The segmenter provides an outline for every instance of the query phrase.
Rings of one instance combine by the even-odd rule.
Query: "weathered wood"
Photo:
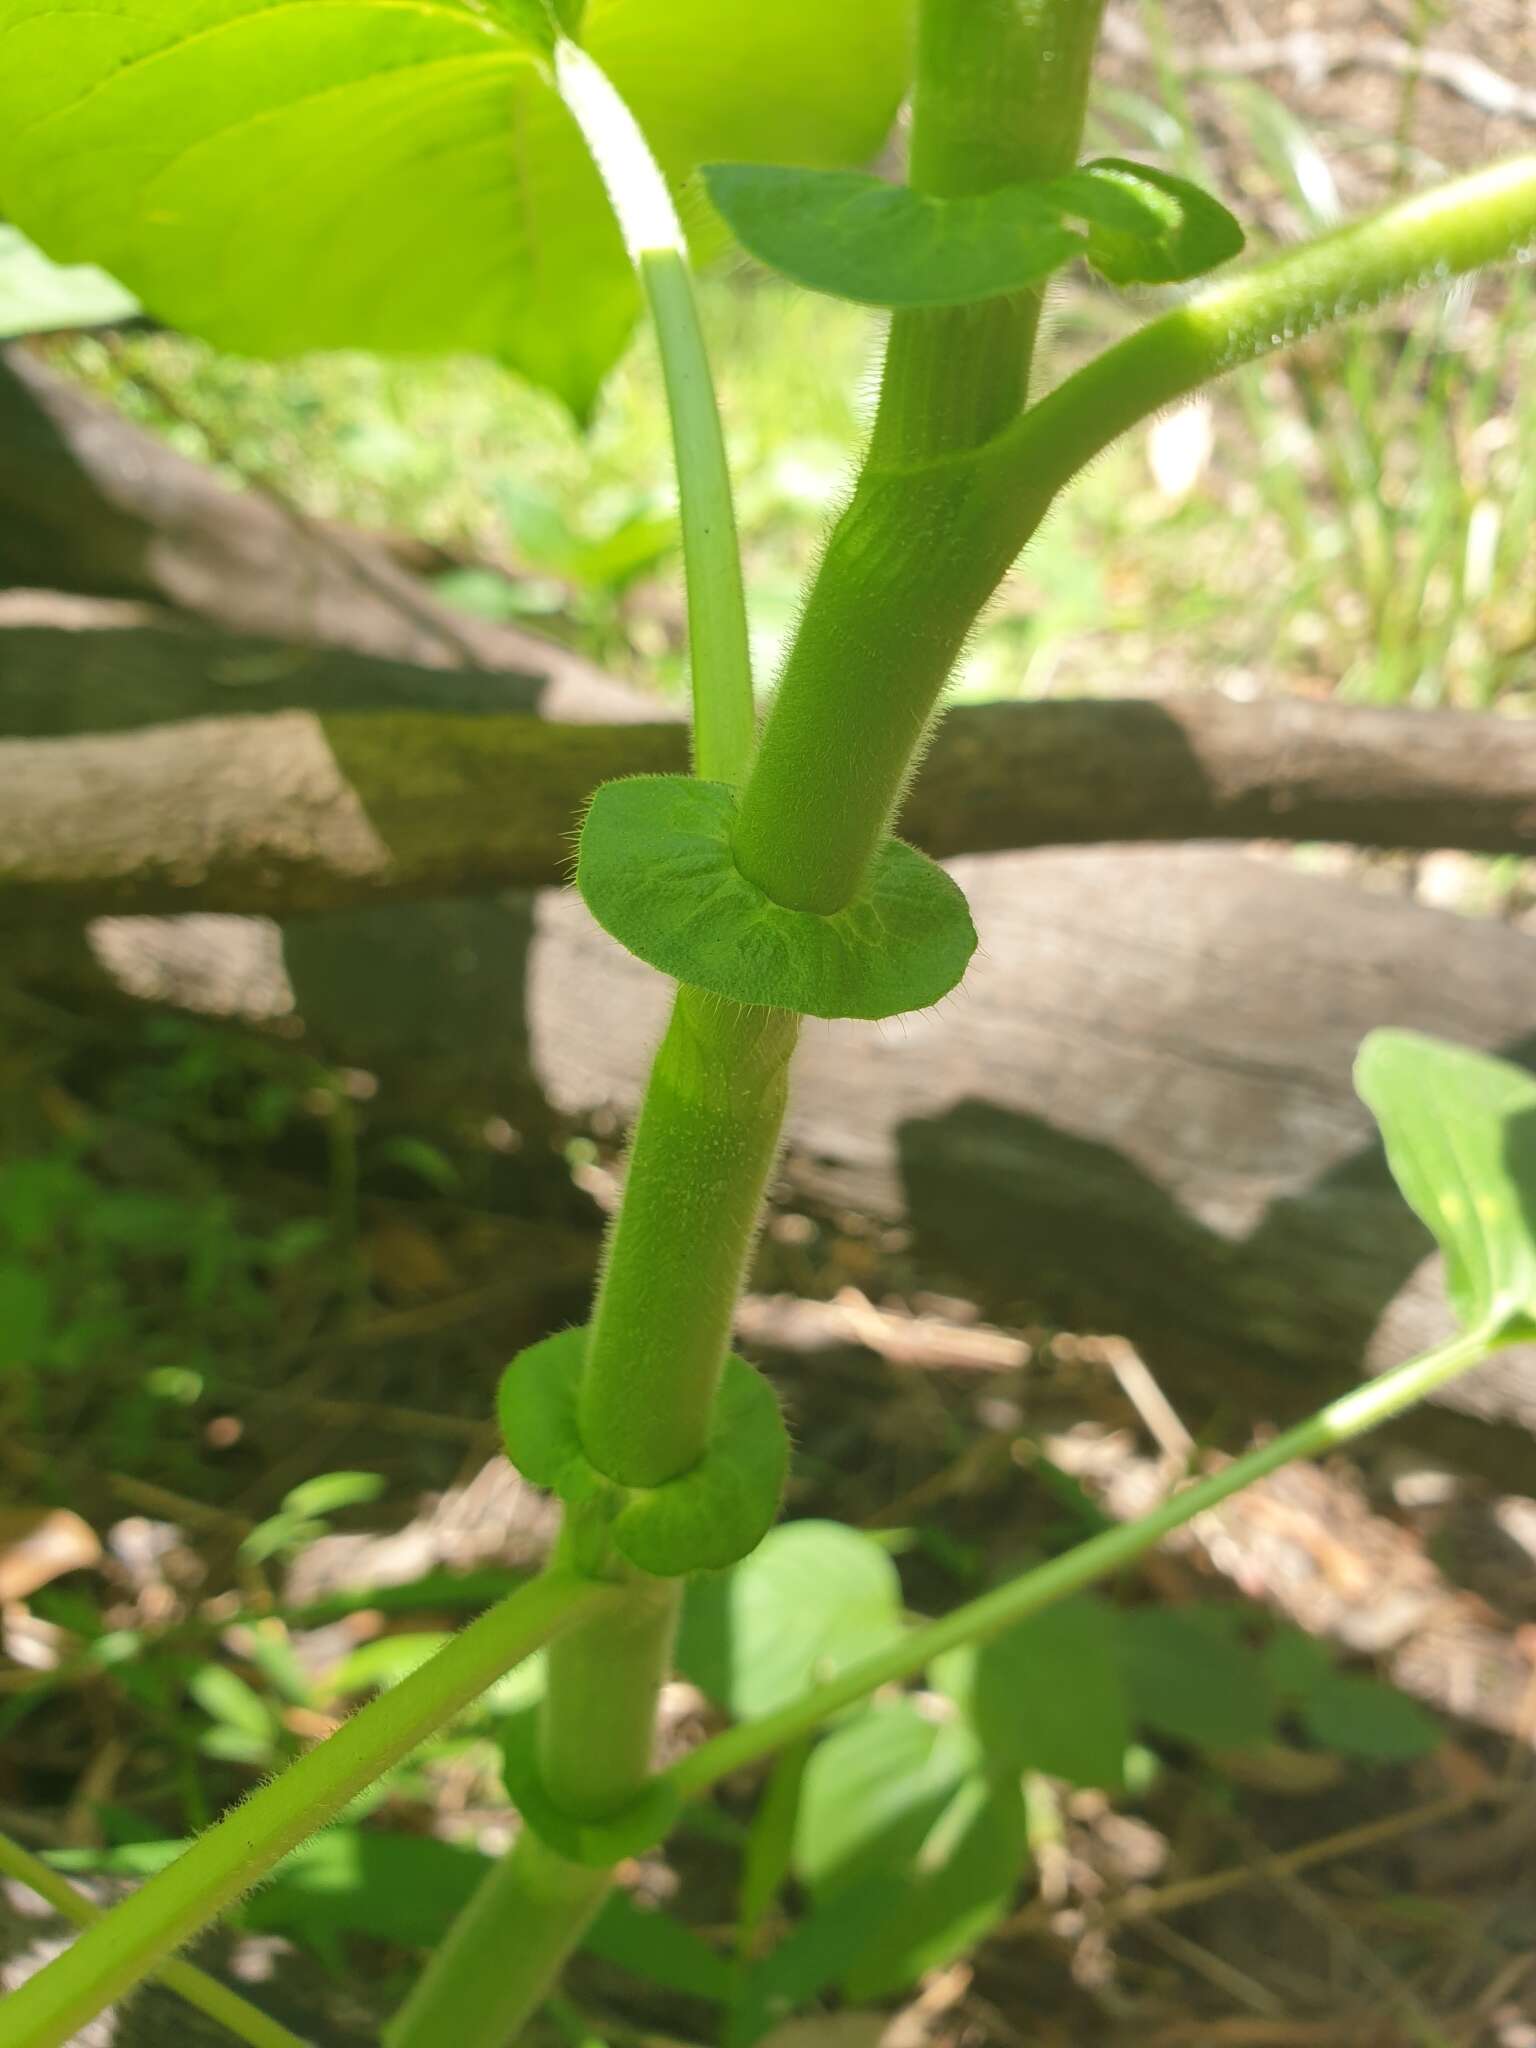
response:
[[[1357,1043],[1375,1024],[1404,1024],[1536,1062],[1536,938],[1228,849],[1104,849],[987,856],[952,863],[973,901],[983,946],[963,992],[937,1010],[883,1026],[808,1024],[793,1088],[786,1192],[907,1228],[922,1283],[973,1297],[993,1316],[1132,1336],[1190,1423],[1238,1437],[1256,1418],[1289,1419],[1353,1379],[1436,1341],[1448,1325],[1426,1235],[1395,1194],[1349,1075]],[[393,951],[392,911],[293,921],[286,930],[235,918],[113,921],[114,965],[140,994],[206,1009],[298,1010],[326,1055],[414,1072],[456,1059],[445,1109],[478,1102],[509,1117],[634,1109],[668,1000],[668,987],[601,935],[570,892],[421,908],[442,921],[444,973]],[[1407,1429],[1415,1443],[1522,1492],[1536,1486],[1536,1358],[1512,1352]],[[385,924],[359,968],[369,920]]]
[[[422,668],[396,661],[219,636],[165,622],[84,630],[15,625],[0,632],[0,884],[4,918],[209,909],[277,914],[556,882],[569,869],[571,824],[597,783],[614,775],[682,769],[687,737],[675,722],[612,723],[645,710],[647,700],[599,680]],[[966,705],[942,725],[907,804],[902,829],[938,855],[1055,843],[1252,836],[1494,851],[1536,850],[1536,725],[1273,700],[1246,705],[1193,696],[1161,702]]]
[[[1390,1185],[1370,1121],[1349,1084],[1354,1050],[1373,1025],[1398,1024],[1536,1059],[1536,939],[1224,849],[1097,849],[957,861],[983,940],[964,992],[937,1011],[885,1026],[808,1026],[792,1093],[790,1181],[821,1201],[911,1228],[913,1262],[928,1282],[972,1294],[994,1314],[1125,1334],[1138,1343],[1194,1427],[1221,1410],[1228,1430],[1296,1416],[1359,1373],[1406,1357],[1449,1327],[1427,1237]],[[667,992],[591,927],[577,899],[541,896],[528,977],[533,1067],[558,1109],[635,1102]],[[1536,1483],[1536,1357],[1509,1353],[1409,1427],[1415,1442],[1525,1490]]]
[[[396,562],[384,544],[307,518],[270,494],[229,489],[210,469],[177,453],[53,371],[23,344],[0,350],[0,585],[153,602],[238,634],[260,635],[291,646],[332,646],[428,668],[485,668],[540,685],[540,708],[546,716],[625,719],[634,699],[583,658],[518,628],[451,611]]]

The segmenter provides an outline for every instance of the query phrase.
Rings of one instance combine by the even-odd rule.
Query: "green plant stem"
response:
[[[829,539],[743,795],[734,845],[739,867],[770,896],[791,907],[822,913],[838,912],[855,897],[893,817],[943,686],[992,587],[953,539],[970,479],[947,459],[972,455],[1016,419],[1025,401],[1041,302],[1037,289],[975,307],[913,311],[893,318],[871,448],[852,499]],[[912,140],[912,182],[942,197],[974,193],[1072,167],[1080,142],[1103,0],[925,0],[920,10]]]
[[[1495,1333],[1465,1334],[1350,1391],[1300,1424],[1177,1493],[1138,1521],[1113,1528],[907,1635],[773,1713],[725,1731],[674,1765],[667,1775],[682,1796],[697,1797],[729,1775],[812,1733],[827,1719],[883,1686],[912,1678],[942,1653],[993,1636],[1134,1562],[1170,1534],[1287,1464],[1325,1453],[1389,1421],[1485,1359],[1501,1340]]]
[[[580,1429],[587,1455],[605,1474],[626,1485],[653,1486],[684,1473],[702,1457],[737,1295],[757,1227],[763,1191],[776,1154],[799,1019],[785,1012],[746,1007],[682,986],[651,1074],[631,1150],[625,1195],[600,1282],[579,1402]]]
[[[631,1152],[624,1197],[600,1283],[580,1395],[580,1425],[588,1458],[624,1484],[653,1485],[688,1470],[702,1454],[733,1312],[776,1150],[798,1020],[782,1012],[746,1008],[682,987],[656,1057]],[[527,1829],[455,1924],[394,2023],[389,2048],[501,2048],[539,2003],[601,1902],[612,1875],[568,1862]],[[669,1669],[682,1585],[626,1572],[618,1608],[552,1646],[539,1722],[540,1767],[550,1798],[577,1818],[604,1819],[637,1797],[649,1776],[657,1696]]]
[[[748,628],[739,545],[724,439],[687,258],[679,250],[646,251],[639,265],[658,339],[674,442],[686,577],[690,661],[693,680],[693,750],[695,770],[702,778],[741,786],[757,740]]]
[[[692,677],[694,762],[699,776],[739,786],[745,777],[756,739],[748,628],[739,547],[725,446],[684,238],[664,177],[631,113],[602,71],[577,45],[562,39],[555,49],[556,83],[600,171],[645,292],[658,342],[672,429],[683,539]]]
[[[554,1978],[590,1924],[611,1885],[613,1872],[570,1863],[525,1829],[510,1852],[493,1867],[430,1960],[408,1999],[383,2032],[384,2048],[505,2048],[549,1991]]]
[[[155,1969],[185,1941],[258,1882],[287,1852],[329,1822],[348,1802],[509,1669],[566,1628],[614,1609],[620,1597],[614,1587],[553,1572],[522,1588],[474,1623],[400,1684],[365,1706],[330,1737],[252,1794],[194,1842],[180,1858],[90,1927],[71,1948],[8,1997],[5,2005],[4,2048],[62,2048],[84,2023]]]
[[[902,469],[868,465],[831,538],[743,794],[734,851],[743,872],[781,903],[832,912],[853,896],[896,811],[911,765],[966,633],[1066,483],[1127,429],[1220,375],[1346,315],[1536,246],[1536,155],[1527,155],[1470,175],[1214,285],[1098,356],[980,449]],[[829,706],[835,702],[839,742],[828,746]]]
[[[256,2048],[307,2048],[302,2039],[263,2013],[219,1981],[191,1964],[169,1959],[154,1972],[158,1980],[204,2014]],[[60,1874],[5,1835],[0,1835],[0,1873],[17,1879],[76,1926],[87,1929],[103,1918],[104,1911]]]
[[[1077,159],[1103,0],[931,0],[919,10],[909,172],[912,187],[942,198],[966,197],[1069,170]],[[875,466],[904,465],[982,444],[1018,416],[1026,399],[1044,292],[1035,289],[973,305],[899,312],[892,319],[870,452]]]

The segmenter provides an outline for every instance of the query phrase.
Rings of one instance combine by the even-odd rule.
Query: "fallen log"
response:
[[[406,662],[216,635],[166,621],[80,630],[17,623],[0,632],[0,917],[15,919],[196,910],[276,915],[558,882],[569,868],[571,825],[598,782],[619,774],[676,771],[686,766],[686,734],[676,722],[646,717],[647,700],[596,677],[422,669]],[[1536,724],[1278,700],[1242,704],[1197,695],[1158,702],[1095,701],[961,706],[942,725],[906,805],[902,830],[938,856],[1049,844],[1254,837],[1496,852],[1536,851]]]
[[[1357,1377],[1438,1340],[1448,1322],[1428,1237],[1397,1196],[1349,1076],[1358,1041],[1376,1024],[1408,1025],[1536,1063],[1536,938],[1227,848],[1106,848],[969,858],[952,864],[976,912],[982,948],[962,992],[937,1010],[881,1026],[808,1024],[798,1059],[780,1199],[881,1220],[911,1234],[906,1262],[921,1285],[972,1298],[995,1320],[1124,1334],[1136,1342],[1189,1425],[1238,1441],[1258,1419],[1290,1420]],[[600,934],[570,891],[437,906],[452,983],[397,952],[392,910],[294,920],[284,931],[237,917],[112,921],[113,965],[139,995],[204,1008],[297,1013],[327,1056],[415,1075],[447,1056],[457,1063],[444,1102],[509,1119],[633,1111],[668,1001],[668,986]],[[1536,1490],[1536,1355],[1512,1352],[1403,1427],[1404,1440],[1516,1491]]]
[[[1430,1238],[1398,1197],[1349,1076],[1357,1044],[1374,1025],[1410,1026],[1536,1063],[1536,939],[1226,849],[1100,849],[955,861],[983,941],[973,972],[953,1002],[879,1030],[838,1024],[807,1027],[792,1093],[788,1184],[823,1204],[905,1226],[923,1283],[978,1300],[994,1318],[1129,1335],[1196,1430],[1215,1420],[1220,1438],[1240,1437],[1256,1418],[1293,1420],[1361,1373],[1400,1361],[1450,1328]],[[577,898],[549,893],[538,900],[527,987],[531,1065],[554,1106],[570,1114],[635,1103],[667,991],[593,928]],[[1482,1369],[1401,1432],[1420,1448],[1525,1492],[1536,1486],[1536,1351],[1523,1350]]]

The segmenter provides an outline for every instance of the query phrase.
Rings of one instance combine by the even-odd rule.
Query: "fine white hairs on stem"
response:
[[[643,255],[662,251],[687,252],[683,233],[667,184],[633,115],[601,69],[577,44],[562,36],[555,47],[556,83],[562,99],[580,128],[608,194],[632,260],[638,264]]]

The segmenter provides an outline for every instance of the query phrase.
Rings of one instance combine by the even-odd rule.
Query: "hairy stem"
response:
[[[154,1973],[158,1980],[194,2007],[254,2048],[306,2048],[306,2043],[216,1979],[192,1965],[176,1960],[164,1961]],[[0,1835],[0,1873],[18,1880],[77,1927],[88,1928],[102,1919],[104,1911],[59,1873],[7,1837]]]
[[[920,10],[909,175],[913,188],[944,198],[966,197],[1069,170],[1076,162],[1103,0],[952,0]],[[973,305],[898,312],[892,319],[870,456],[873,465],[904,465],[979,445],[1001,431],[1025,406],[1044,290],[1037,288]]]
[[[899,1642],[852,1665],[835,1678],[771,1714],[726,1731],[673,1766],[668,1776],[684,1796],[697,1796],[736,1771],[815,1731],[830,1717],[886,1685],[914,1677],[943,1652],[991,1637],[1132,1563],[1174,1531],[1287,1464],[1324,1453],[1387,1422],[1485,1359],[1500,1339],[1485,1332],[1464,1335],[1349,1392],[1287,1432],[1184,1489],[1135,1522],[1111,1529],[934,1621],[909,1631]]]
[[[738,863],[770,896],[807,909],[832,912],[853,895],[897,808],[911,764],[910,746],[925,733],[966,633],[1065,485],[1124,431],[1214,378],[1325,325],[1398,294],[1536,248],[1536,155],[1526,155],[1472,174],[1207,288],[1096,358],[981,448],[907,467],[866,466],[847,512],[834,530],[744,791],[735,847]],[[836,701],[839,741],[827,744],[828,704]]]
[[[833,914],[853,900],[889,827],[942,686],[991,588],[955,539],[953,519],[970,483],[965,468],[930,478],[921,466],[973,454],[1015,419],[1024,404],[1041,300],[1038,289],[973,307],[914,311],[893,318],[872,447],[851,501],[829,539],[745,789],[734,843],[738,865],[767,895],[795,908]],[[945,197],[979,192],[1071,168],[1079,146],[1103,0],[928,0],[920,12],[912,145],[912,182]],[[881,486],[893,470],[904,478],[900,491]]]
[[[5,2004],[5,2048],[62,2048],[84,2023],[161,1965],[180,1945],[261,1880],[283,1855],[332,1820],[347,1803],[517,1663],[574,1623],[612,1610],[619,1596],[613,1587],[553,1572],[522,1588],[474,1623],[400,1684],[359,1710],[342,1728],[255,1792],[200,1837],[181,1857],[89,1928],[71,1948],[8,1997]]]

